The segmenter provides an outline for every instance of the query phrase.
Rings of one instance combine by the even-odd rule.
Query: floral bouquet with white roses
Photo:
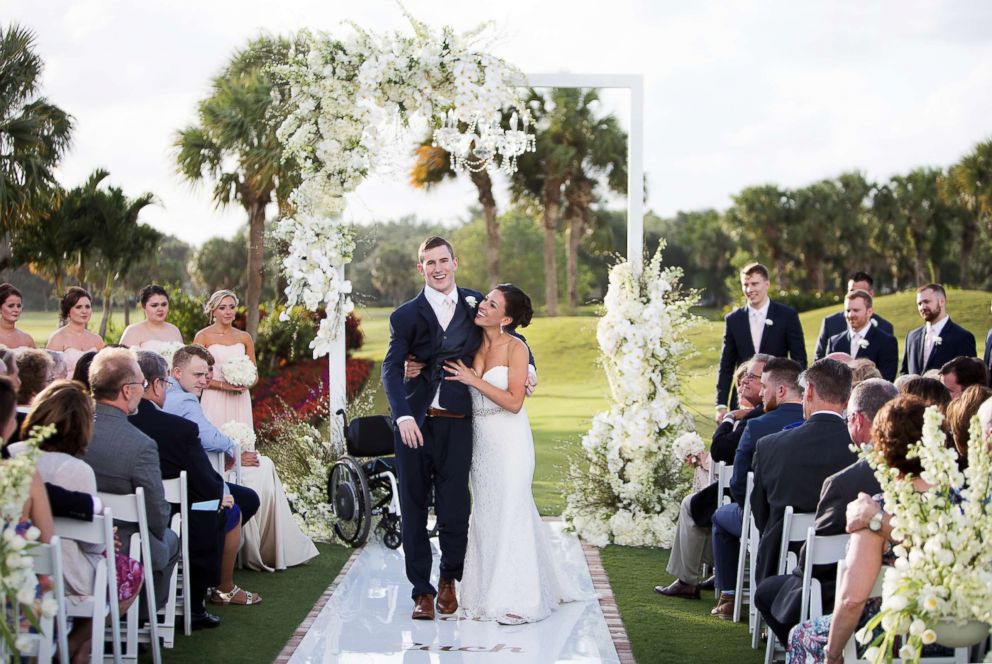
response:
[[[987,444],[983,442],[977,417],[973,419],[969,433],[968,468],[963,472],[959,471],[957,450],[946,445],[946,436],[941,426],[943,417],[935,405],[926,409],[922,440],[910,447],[906,456],[919,458],[923,469],[920,477],[933,486],[925,492],[917,492],[910,482],[898,479],[898,470],[887,467],[878,451],[866,447],[861,453],[874,468],[884,493],[886,511],[892,514],[892,538],[900,543],[894,547],[895,564],[885,571],[881,611],[856,635],[862,644],[872,643],[865,658],[877,663],[891,661],[897,637],[902,643],[898,655],[905,662],[919,662],[922,647],[938,640],[939,623],[977,621],[992,624],[992,505],[989,500],[992,455]],[[873,632],[880,624],[883,630],[879,636],[872,638]]]
[[[175,352],[186,345],[181,342],[169,342],[159,350],[159,354],[166,360],[169,367],[172,368],[173,359]]]
[[[239,387],[250,387],[255,384],[258,378],[257,368],[253,362],[246,356],[240,356],[223,363],[221,367],[224,380],[232,385]]]
[[[27,553],[35,544],[40,534],[38,528],[31,526],[23,534],[19,532],[18,526],[36,468],[39,443],[55,433],[55,425],[32,428],[23,450],[15,458],[0,462],[0,545],[0,604],[20,607],[19,612],[0,611],[0,655],[24,650],[25,644],[19,642],[15,637],[17,625],[10,622],[19,614],[27,618],[35,628],[39,629],[37,616],[41,614],[51,618],[57,608],[51,598],[39,603],[36,598],[37,578],[33,571],[32,559]],[[8,654],[2,661],[7,661]]]
[[[254,451],[256,444],[256,435],[254,429],[249,425],[233,420],[222,425],[219,429],[221,433],[230,438],[239,445],[242,451]]]
[[[621,262],[612,268],[605,303],[605,312],[598,325],[597,336],[612,397],[611,409],[594,416],[590,430],[582,440],[583,456],[571,463],[571,490],[563,516],[570,528],[597,547],[612,542],[625,545],[671,547],[681,501],[690,486],[684,467],[686,459],[703,451],[702,440],[695,434],[693,417],[679,399],[679,364],[694,352],[687,334],[699,320],[689,312],[697,300],[697,293],[679,291],[680,269],[662,267],[662,245],[640,275],[635,276],[629,262]]]

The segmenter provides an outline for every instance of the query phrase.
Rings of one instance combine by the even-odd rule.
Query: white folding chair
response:
[[[717,463],[710,455],[709,462],[707,487],[713,484],[716,480],[716,469]],[[704,563],[701,566],[701,578],[705,579],[712,573],[708,564]],[[720,502],[718,497],[718,507]]]
[[[791,543],[804,541],[809,529],[815,525],[815,513],[794,513],[793,506],[786,506],[783,518],[782,533],[777,570],[778,575],[785,574],[789,562],[794,567],[796,563],[795,554],[790,554],[789,548]],[[777,648],[784,653],[784,649],[780,647],[773,631],[769,629],[767,639],[765,664],[772,664],[775,658]]]
[[[748,580],[750,588],[757,588],[756,576],[758,548],[760,543],[760,534],[752,513],[749,518],[748,528],[748,544],[747,548],[748,562]],[[759,649],[762,617],[757,610],[754,602],[749,602],[749,628],[752,638],[752,650]]]
[[[134,494],[123,495],[99,492],[98,496],[104,504],[113,510],[114,520],[138,524],[138,531],[132,535],[128,548],[131,558],[142,562],[144,566],[144,578],[145,598],[149,613],[154,617],[156,612],[156,602],[149,539],[149,533],[143,488],[138,487]],[[123,655],[125,659],[137,661],[139,641],[149,643],[151,650],[154,664],[161,664],[161,654],[157,619],[150,619],[146,627],[139,630],[139,602],[135,601],[130,607],[126,616],[126,651]]]
[[[754,472],[748,472],[746,483],[746,491],[743,511],[742,530],[740,541],[735,591],[733,621],[739,622],[743,602],[747,601],[749,605],[752,604],[751,595],[753,588],[749,582],[745,589],[745,581],[748,565],[748,548],[751,520],[751,512],[750,499],[754,482]]]
[[[724,495],[726,490],[729,486],[733,471],[733,467],[721,461],[715,464],[715,471],[712,472],[716,479],[717,485],[717,507],[727,504],[732,500]],[[719,599],[721,589],[714,586],[715,599]],[[711,459],[711,470],[714,466]]]
[[[834,564],[844,558],[850,537],[847,533],[829,536],[817,536],[815,527],[810,527],[807,532],[801,603],[800,622],[819,617],[823,615],[823,605],[822,590],[820,581],[812,576],[814,565]]]
[[[171,576],[168,599],[165,608],[159,613],[164,615],[159,627],[159,632],[163,640],[163,647],[173,648],[175,635],[175,621],[177,613],[183,617],[184,634],[188,637],[191,633],[191,598],[189,594],[189,510],[187,488],[187,472],[182,470],[178,478],[163,480],[165,500],[171,504],[179,506],[180,510],[171,520],[171,529],[179,536],[181,557]]]
[[[955,648],[952,656],[921,657],[919,661],[926,664],[966,664],[970,661],[977,661],[969,659],[970,647]],[[859,658],[857,654],[857,640],[853,634],[845,646],[843,654],[845,664],[871,664],[868,660]],[[870,598],[881,596],[884,576],[886,568],[884,565],[880,570],[869,596]],[[842,559],[838,562],[837,581],[837,593],[841,590],[843,577],[846,570],[846,561]],[[900,658],[891,659],[892,664],[903,664],[904,660]]]
[[[37,543],[26,550],[26,554],[32,558],[32,571],[36,574],[49,576],[53,582],[53,588],[42,595],[41,600],[54,600],[58,608],[54,617],[38,616],[39,632],[24,632],[20,630],[21,624],[20,607],[16,603],[10,608],[12,612],[12,625],[15,631],[15,639],[28,647],[19,654],[24,657],[34,657],[39,662],[51,662],[54,656],[53,639],[57,633],[59,646],[60,662],[65,664],[69,662],[62,563],[60,538],[54,535],[49,544]],[[4,641],[0,640],[0,661],[10,661],[14,660]]]
[[[240,444],[234,443],[234,464],[230,470],[226,470],[226,454],[222,452],[211,452],[207,454],[213,462],[214,466],[217,471],[225,481],[230,481],[238,484],[242,484],[241,450]]]
[[[117,585],[112,507],[107,506],[102,515],[94,515],[93,520],[88,521],[59,517],[53,519],[54,533],[62,539],[70,539],[80,543],[103,545],[106,552],[105,557],[100,558],[96,566],[93,594],[79,603],[64,602],[64,616],[69,617],[88,618],[92,620],[91,662],[102,662],[104,658],[105,626],[109,615],[111,626],[111,638],[114,662],[121,662],[121,640],[119,607],[117,597]],[[61,591],[64,599],[64,583]]]

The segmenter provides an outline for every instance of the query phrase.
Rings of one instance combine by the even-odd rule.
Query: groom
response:
[[[464,383],[444,380],[444,362],[459,359],[470,366],[481,341],[480,329],[474,324],[475,309],[482,296],[478,291],[457,288],[454,279],[458,264],[451,245],[441,237],[429,237],[419,246],[417,270],[425,279],[425,288],[416,298],[401,305],[390,315],[390,342],[382,367],[382,380],[394,420],[395,456],[402,516],[402,537],[407,576],[413,586],[413,619],[434,619],[434,596],[439,613],[449,614],[458,609],[454,582],[461,579],[466,546],[470,510],[469,475],[472,453],[471,397]],[[436,590],[430,580],[433,557],[427,529],[428,503],[433,486],[441,555],[439,584]],[[404,379],[404,362],[410,357],[426,366],[416,377]]]

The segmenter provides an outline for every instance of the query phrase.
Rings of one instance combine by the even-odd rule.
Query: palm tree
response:
[[[500,239],[496,203],[493,193],[492,179],[486,169],[476,172],[469,171],[469,177],[477,189],[479,202],[482,207],[487,236],[487,272],[490,288],[494,287],[500,282],[499,249]],[[432,138],[427,138],[415,151],[415,162],[410,174],[410,182],[414,187],[427,189],[449,178],[453,178],[458,175],[451,169],[450,156],[444,149],[432,145]]]
[[[27,29],[14,25],[6,29],[0,28],[0,232],[9,232],[38,217],[58,189],[53,170],[69,146],[73,118],[37,94],[43,65],[41,59],[34,51],[34,35]]]
[[[970,284],[970,270],[972,253],[982,224],[986,224],[988,230],[992,233],[992,139],[978,144],[970,154],[966,155],[956,164],[950,168],[946,177],[939,178],[938,186],[942,199],[951,204],[957,205],[966,211],[961,220],[960,244],[961,248],[960,264],[962,268],[960,278],[962,288],[968,288]]]
[[[247,330],[252,336],[257,332],[264,266],[264,234],[267,206],[274,201],[283,214],[290,209],[288,198],[300,179],[296,164],[282,160],[282,147],[275,134],[281,108],[273,99],[274,86],[267,69],[270,63],[287,61],[290,44],[287,39],[264,36],[251,41],[246,48],[235,53],[221,74],[214,79],[210,96],[200,102],[198,109],[199,124],[178,131],[175,141],[179,173],[193,184],[210,179],[214,183],[213,198],[218,207],[239,202],[247,213],[249,228],[248,274],[246,294]]]

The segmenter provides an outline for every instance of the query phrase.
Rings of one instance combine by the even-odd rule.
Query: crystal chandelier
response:
[[[503,129],[500,123],[501,115],[497,110],[488,120],[479,115],[474,115],[468,120],[461,120],[453,109],[447,112],[442,126],[434,131],[433,146],[440,147],[450,154],[452,170],[466,170],[474,173],[486,170],[492,175],[500,171],[508,176],[517,170],[517,159],[522,153],[535,151],[535,135],[527,131],[529,123],[529,114],[525,112],[519,120],[516,111],[511,116],[508,129]],[[464,132],[458,128],[461,122],[465,127]]]

